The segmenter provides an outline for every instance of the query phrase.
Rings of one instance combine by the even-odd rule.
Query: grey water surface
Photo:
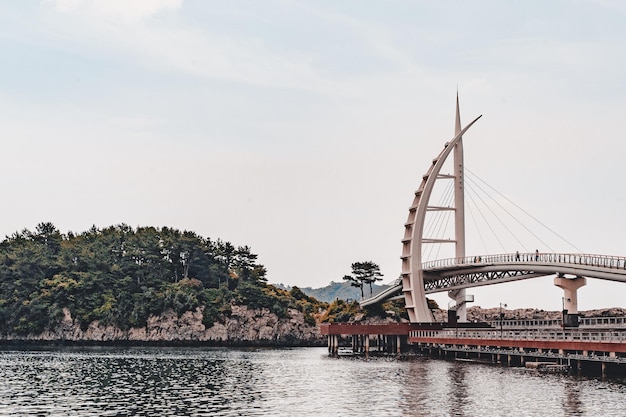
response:
[[[422,358],[330,358],[325,348],[257,349],[182,348],[61,348],[12,350],[0,349],[0,416],[354,416],[626,416],[626,380],[587,378],[558,374],[545,374],[527,369]]]

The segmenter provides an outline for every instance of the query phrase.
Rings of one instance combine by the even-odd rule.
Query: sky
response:
[[[454,134],[455,99],[458,90],[463,125],[483,115],[464,137],[466,167],[585,253],[626,256],[625,142],[622,119],[626,102],[626,6],[619,0],[491,1],[345,1],[56,0],[0,2],[0,237],[50,221],[63,233],[124,223],[133,226],[173,227],[252,248],[268,271],[269,282],[319,288],[350,274],[352,262],[369,260],[379,264],[386,283],[400,276],[401,241],[413,194],[432,161]],[[561,309],[563,292],[548,277],[472,289],[477,305]],[[579,309],[626,306],[624,284],[589,279],[579,293]],[[558,251],[573,251],[557,241],[549,246]],[[445,307],[448,296],[439,293],[433,297]]]

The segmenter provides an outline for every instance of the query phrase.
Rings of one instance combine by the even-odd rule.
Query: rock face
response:
[[[92,322],[84,331],[72,317],[69,309],[64,309],[64,318],[54,330],[48,330],[38,335],[19,336],[13,335],[0,335],[0,340],[6,341],[43,342],[118,343],[203,344],[225,346],[320,346],[326,343],[325,337],[320,333],[319,324],[312,326],[305,323],[304,316],[300,311],[289,309],[289,318],[280,318],[266,309],[249,309],[245,306],[232,305],[230,316],[208,328],[202,323],[203,313],[201,308],[187,312],[178,317],[174,311],[168,311],[158,316],[151,316],[148,320],[146,327],[123,330],[114,326],[101,324],[97,321]],[[527,308],[512,310],[502,309],[505,319],[561,319],[561,312]],[[499,319],[500,308],[483,309],[479,307],[470,307],[467,316],[469,321],[490,321]],[[579,312],[582,317],[626,317],[626,309],[619,308],[595,310]],[[406,322],[393,314],[383,319],[359,314],[350,321],[364,324]],[[433,310],[434,320],[440,322],[447,321],[447,310]]]
[[[132,328],[125,331],[110,325],[104,325],[96,321],[92,322],[84,332],[73,319],[68,309],[64,309],[64,319],[54,330],[49,330],[39,335],[19,336],[5,336],[1,339],[16,341],[59,341],[113,343],[117,342],[162,343],[204,343],[218,345],[298,346],[311,345],[320,345],[325,343],[318,326],[310,326],[305,323],[303,313],[292,309],[288,310],[289,318],[281,318],[265,309],[249,309],[245,306],[232,305],[232,314],[224,319],[223,323],[215,323],[209,329],[202,323],[203,313],[201,308],[187,312],[179,317],[172,311],[167,311],[159,316],[152,316],[148,319],[147,326],[142,328]]]

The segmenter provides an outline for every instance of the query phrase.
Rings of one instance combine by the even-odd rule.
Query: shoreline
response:
[[[306,341],[291,343],[284,343],[261,341],[235,341],[231,342],[217,341],[193,341],[189,340],[167,341],[121,341],[65,340],[34,340],[0,340],[0,350],[13,347],[17,348],[48,347],[135,347],[139,348],[144,347],[183,347],[232,348],[285,348],[308,347],[326,347],[326,341],[322,340],[315,342]]]

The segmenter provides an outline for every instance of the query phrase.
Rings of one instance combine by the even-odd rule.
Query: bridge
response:
[[[465,246],[465,173],[463,155],[463,135],[479,120],[481,115],[461,129],[458,95],[457,94],[455,135],[432,161],[415,194],[409,212],[402,241],[402,272],[400,278],[390,284],[386,290],[360,302],[363,307],[390,300],[403,299],[411,323],[431,323],[433,319],[426,300],[426,294],[447,291],[453,302],[450,309],[456,312],[456,317],[460,323],[467,321],[466,304],[474,301],[473,296],[466,294],[467,288],[496,284],[545,276],[555,275],[554,284],[564,290],[563,303],[564,317],[568,324],[576,324],[578,320],[577,289],[586,284],[586,278],[592,278],[626,283],[626,257],[576,253],[510,253],[467,256]],[[454,237],[445,239],[429,236],[425,226],[427,213],[453,211],[454,223]],[[441,181],[453,181],[454,204],[437,205],[430,202],[436,184]],[[435,244],[453,244],[455,257],[423,262],[425,247]],[[451,155],[453,160],[451,173],[442,173],[442,168]]]
[[[410,323],[321,323],[321,333],[327,335],[330,355],[340,355],[339,346],[347,336],[352,345],[347,354],[392,354],[410,350],[438,357],[532,367],[536,369],[563,369],[607,373],[620,372],[626,374],[626,317],[581,318],[578,314],[577,290],[590,278],[626,283],[626,257],[578,253],[548,252],[512,252],[496,254],[465,255],[465,173],[462,136],[480,117],[461,129],[458,99],[457,95],[455,135],[432,162],[413,198],[402,241],[402,274],[387,289],[361,302],[363,307],[396,299],[404,300]],[[467,323],[466,304],[473,301],[473,296],[467,294],[465,289],[553,275],[555,285],[563,289],[563,316],[557,320],[531,320],[521,319],[505,320],[501,312],[499,321]],[[449,308],[449,322],[434,322],[425,295],[444,291],[454,300]],[[450,212],[454,222],[453,237],[433,236],[433,228],[426,227],[427,214]],[[428,250],[435,245],[454,245],[454,256],[425,261]],[[430,203],[437,182],[453,183],[445,204]],[[442,174],[444,163],[452,155],[452,173]]]
[[[471,257],[442,259],[423,263],[422,268],[424,279],[424,293],[428,294],[539,277],[553,275],[563,279],[567,275],[578,277],[586,277],[626,283],[626,257],[589,254],[559,253],[508,253],[506,254],[485,255]],[[403,288],[402,279],[400,278],[391,283],[385,290],[361,302],[361,306],[367,306],[390,300],[403,298]]]

